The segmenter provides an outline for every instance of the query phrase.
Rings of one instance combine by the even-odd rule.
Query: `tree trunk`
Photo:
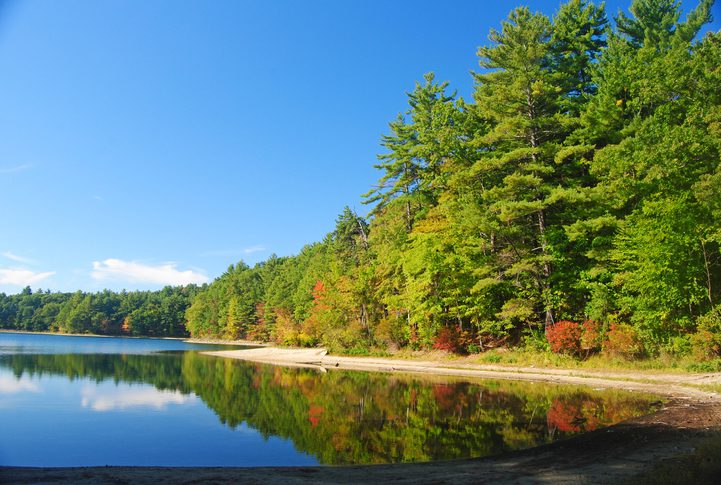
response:
[[[542,255],[544,256],[543,267],[543,274],[544,278],[542,282],[542,288],[546,294],[550,289],[550,278],[552,270],[551,265],[547,258],[548,254],[546,238],[545,232],[546,228],[545,223],[545,214],[543,210],[539,210],[538,215],[539,239],[540,239]],[[545,326],[548,327],[554,323],[554,315],[547,294],[545,303],[546,307]]]
[[[712,283],[709,260],[708,254],[705,241],[701,238],[701,244],[703,253],[705,270],[706,274],[707,284],[707,297],[712,308],[713,308],[713,304]]]

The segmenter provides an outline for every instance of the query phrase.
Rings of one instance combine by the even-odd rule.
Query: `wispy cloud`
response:
[[[2,256],[13,261],[25,264],[34,264],[37,262],[36,261],[13,253],[10,251],[6,251],[2,253]]]
[[[7,167],[0,167],[0,174],[9,174],[21,172],[31,169],[34,166],[31,164],[21,164],[19,165]]]
[[[10,269],[0,268],[0,284],[2,285],[21,286],[22,287],[35,284],[48,278],[54,275],[56,272],[35,272],[24,269]]]
[[[146,283],[162,285],[173,285],[202,284],[208,282],[209,278],[205,275],[191,270],[179,271],[176,263],[168,263],[157,265],[149,265],[131,261],[125,261],[118,259],[108,259],[93,262],[93,269],[91,276],[97,280],[105,280],[109,279],[125,281],[135,283]]]
[[[147,407],[162,410],[166,408],[168,404],[182,404],[196,400],[195,395],[184,395],[176,391],[160,391],[152,388],[130,389],[121,387],[115,390],[99,393],[93,388],[83,388],[81,404],[84,407],[89,407],[95,411],[102,412],[110,411],[118,409],[121,410],[130,408]]]
[[[247,255],[268,250],[264,246],[260,245],[255,245],[247,248],[223,249],[207,251],[201,254],[201,256],[206,257],[214,256],[235,257],[243,254]]]
[[[265,246],[258,245],[247,248],[245,248],[241,251],[245,254],[250,254],[258,252],[262,252],[266,250]]]

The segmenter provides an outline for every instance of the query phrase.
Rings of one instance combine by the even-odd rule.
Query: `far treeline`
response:
[[[625,355],[696,352],[707,357],[721,355],[721,31],[699,37],[700,28],[710,21],[713,0],[702,0],[683,20],[678,0],[634,0],[628,14],[618,13],[612,26],[603,7],[584,0],[572,0],[562,5],[552,19],[523,7],[514,10],[478,52],[480,71],[474,74],[473,99],[466,102],[430,73],[408,95],[408,110],[391,122],[378,163],[379,183],[363,197],[371,209],[367,219],[346,208],[337,219],[335,231],[291,257],[272,257],[252,268],[240,261],[207,287],[163,290],[187,298],[186,326],[193,337],[255,339],[365,353],[372,349],[434,348],[471,353],[503,345],[531,347],[583,355],[602,349]],[[50,323],[50,327],[69,331],[67,324]]]
[[[159,291],[112,292],[107,290],[96,293],[87,293],[79,291],[74,293],[55,293],[40,290],[34,293],[28,286],[19,294],[10,296],[0,293],[0,329],[5,329],[38,332],[53,332],[83,334],[148,336],[155,337],[189,337],[185,324],[185,314],[199,288],[193,285],[185,287],[167,287]]]

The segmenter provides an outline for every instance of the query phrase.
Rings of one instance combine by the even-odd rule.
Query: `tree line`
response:
[[[187,325],[192,335],[259,338],[287,344],[317,345],[361,351],[373,347],[439,347],[475,351],[501,344],[545,343],[544,333],[559,322],[595,322],[597,333],[615,331],[651,352],[664,348],[684,352],[693,342],[717,353],[721,345],[721,165],[721,34],[711,32],[699,39],[699,30],[710,20],[712,0],[702,0],[684,19],[677,0],[637,0],[611,24],[603,6],[584,0],[570,0],[551,18],[523,7],[515,9],[478,51],[480,70],[474,74],[473,100],[463,100],[429,72],[408,95],[408,109],[391,122],[378,160],[379,182],[363,197],[371,210],[365,219],[346,207],[330,234],[291,257],[273,257],[252,268],[239,262],[197,296],[189,309]]]
[[[200,288],[194,285],[183,287],[167,287],[159,291],[150,291],[114,292],[107,290],[95,293],[88,293],[80,291],[73,293],[56,293],[41,290],[34,292],[27,286],[21,293],[14,295],[0,294],[0,328],[14,330],[41,332],[55,332],[84,334],[150,336],[161,337],[189,337],[185,324],[185,313],[193,298]]]

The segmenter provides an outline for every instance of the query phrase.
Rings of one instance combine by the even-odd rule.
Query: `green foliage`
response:
[[[568,0],[552,19],[523,7],[513,10],[478,53],[482,73],[474,74],[473,104],[449,94],[449,84],[428,73],[408,95],[408,109],[392,122],[381,143],[379,184],[364,197],[373,206],[368,221],[346,207],[338,217],[335,228],[322,242],[307,246],[296,256],[272,259],[254,268],[235,269],[250,279],[225,274],[198,296],[188,312],[188,327],[194,335],[238,336],[257,335],[288,345],[325,345],[332,349],[427,348],[449,341],[447,329],[456,329],[465,342],[451,347],[478,350],[520,343],[534,349],[549,348],[543,333],[558,320],[585,321],[569,352],[588,357],[604,347],[606,353],[625,358],[647,352],[680,355],[688,351],[689,334],[706,349],[714,333],[699,327],[699,316],[708,313],[721,299],[721,167],[718,162],[721,152],[721,37],[715,33],[696,41],[698,31],[709,18],[711,1],[704,0],[682,21],[676,0],[635,0],[610,28],[604,8],[585,0]],[[630,325],[612,325],[621,319]]]
[[[706,360],[699,362],[695,362],[687,366],[687,369],[692,372],[721,372],[721,359],[715,359],[713,360]]]
[[[692,346],[701,357],[715,355],[719,331],[707,322],[721,297],[721,33],[696,36],[710,17],[712,0],[702,0],[683,20],[678,0],[634,0],[610,27],[604,7],[585,0],[568,0],[551,19],[526,7],[516,8],[478,51],[481,72],[474,74],[473,102],[462,100],[430,72],[407,95],[408,106],[382,137],[378,184],[363,197],[372,207],[367,219],[346,206],[338,216],[334,229],[320,242],[307,245],[295,256],[273,257],[251,268],[241,261],[205,288],[181,294],[55,294],[25,292],[9,297],[0,294],[0,326],[17,329],[160,335],[184,334],[181,312],[193,337],[258,338],[288,345],[323,345],[335,350],[443,346],[476,351],[510,344],[547,349],[544,333],[564,321],[585,322],[579,338],[561,348],[575,355],[597,353],[603,341],[604,352],[624,358],[643,353],[682,355]],[[463,341],[449,346],[448,329],[456,329]]]
[[[701,359],[717,358],[721,356],[721,306],[718,306],[705,315],[698,319],[697,332],[690,337],[694,355]]]
[[[185,327],[185,312],[198,291],[198,287],[191,285],[184,287],[168,287],[156,292],[124,292],[117,293],[106,290],[96,293],[85,293],[80,291],[73,293],[55,293],[39,291],[34,293],[28,288],[19,294],[9,296],[0,293],[0,328],[31,331],[51,331],[69,333],[111,335],[131,334],[137,336],[150,336],[185,337],[189,335]]]
[[[625,324],[619,324],[613,323],[610,327],[603,344],[603,352],[613,357],[618,357],[626,359],[636,358],[642,356],[644,352],[644,347],[639,332],[632,326]]]
[[[524,350],[532,352],[547,352],[551,350],[548,340],[546,337],[545,332],[538,329],[532,329],[527,331],[522,340]]]

